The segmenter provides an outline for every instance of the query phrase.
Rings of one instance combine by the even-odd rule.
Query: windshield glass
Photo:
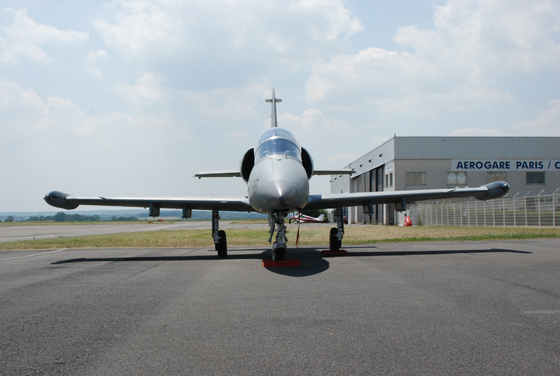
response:
[[[300,159],[298,147],[292,142],[288,140],[281,138],[276,138],[274,139],[268,140],[261,144],[257,151],[257,159],[263,158],[272,155],[285,155]]]
[[[258,143],[259,145],[261,144],[268,139],[279,137],[291,140],[295,143],[295,137],[288,130],[281,128],[271,128],[264,132],[259,139]]]
[[[256,160],[272,155],[285,155],[301,160],[300,151],[294,136],[287,130],[280,128],[272,128],[263,133],[259,140],[259,145],[256,152]]]

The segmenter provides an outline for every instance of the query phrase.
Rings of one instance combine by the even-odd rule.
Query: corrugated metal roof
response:
[[[465,158],[490,159],[560,159],[560,137],[393,137],[381,145],[349,164],[346,168],[351,168],[355,170],[354,177],[385,164],[392,160],[415,159],[461,159]]]
[[[363,173],[383,165],[386,163],[395,159],[395,147],[394,142],[395,138],[391,138],[393,139],[388,140],[381,145],[349,164],[346,168],[351,168],[355,170],[355,174],[352,175],[353,178]]]
[[[395,147],[395,159],[456,159],[467,158],[490,159],[506,159],[510,158],[525,159],[560,159],[560,137],[398,137],[393,139]]]

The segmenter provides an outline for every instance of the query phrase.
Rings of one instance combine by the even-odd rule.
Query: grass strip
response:
[[[132,225],[138,224],[138,225],[150,223],[164,224],[175,223],[181,220],[171,219],[173,220],[165,220],[159,221],[159,220],[125,221],[67,221],[63,222],[47,221],[34,221],[26,222],[28,221],[12,222],[0,222],[0,228],[5,227],[11,227],[18,226],[16,227],[37,226],[47,226],[51,225],[58,226],[70,226],[93,225],[117,225],[121,224]]]
[[[347,226],[343,244],[363,244],[397,242],[508,240],[546,238],[555,238],[560,237],[560,228],[502,228],[480,227],[408,227],[386,226]],[[0,243],[0,250],[47,249],[70,248],[176,248],[207,247],[212,248],[213,244],[209,230],[160,230],[158,231],[125,233],[74,237],[64,237]],[[269,247],[268,238],[270,233],[265,229],[227,229],[227,236],[228,246],[258,246]],[[329,227],[306,227],[302,226],[300,234],[300,245],[328,245]],[[288,231],[289,246],[294,247],[297,228],[293,227]]]

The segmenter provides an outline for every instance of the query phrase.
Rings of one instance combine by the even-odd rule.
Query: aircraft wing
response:
[[[67,209],[74,209],[81,205],[106,206],[132,207],[147,208],[153,205],[157,208],[174,209],[181,209],[185,208],[193,210],[243,211],[250,212],[255,210],[250,206],[249,201],[246,197],[240,198],[220,198],[216,197],[198,198],[115,198],[97,197],[93,198],[87,197],[75,197],[68,194],[56,191],[52,191],[43,198],[49,205],[60,208]]]
[[[202,178],[206,178],[227,177],[241,177],[241,175],[240,171],[234,170],[225,170],[223,171],[218,171],[208,172],[198,173],[194,175],[195,177]]]
[[[370,192],[364,192],[337,194],[321,195],[310,195],[305,209],[325,209],[341,207],[364,206],[393,203],[400,207],[406,207],[402,204],[408,204],[424,200],[446,199],[466,197],[473,197],[480,200],[486,200],[501,197],[506,195],[510,188],[509,184],[505,182],[494,182],[475,188],[430,189],[426,190],[390,191]]]
[[[325,169],[322,169],[318,170],[313,170],[313,175],[344,175],[342,174],[348,175],[353,174],[355,171],[351,169],[331,169],[327,170]]]
[[[236,170],[226,170],[222,171],[218,171],[198,173],[194,175],[195,177],[202,178],[228,177],[241,177],[241,172]],[[349,175],[354,173],[356,171],[349,169],[321,169],[319,170],[313,170],[313,175]]]

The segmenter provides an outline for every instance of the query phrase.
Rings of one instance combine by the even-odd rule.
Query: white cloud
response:
[[[12,65],[17,63],[18,58],[39,62],[51,60],[43,47],[64,44],[78,44],[83,43],[89,39],[89,35],[86,33],[72,30],[61,30],[49,25],[39,24],[27,15],[27,11],[23,9],[2,8],[0,12],[0,60]]]
[[[337,119],[329,119],[319,110],[315,108],[311,108],[304,111],[301,116],[293,115],[291,113],[285,112],[278,116],[279,126],[296,129],[300,129],[304,132],[315,132],[319,131],[330,132],[335,132],[344,130],[344,128],[348,126],[343,120]]]
[[[211,119],[218,126],[227,128],[233,119],[248,118],[256,118],[258,105],[262,107],[264,99],[261,104],[260,98],[268,98],[270,94],[270,84],[258,81],[243,86],[214,89],[199,90],[178,88],[167,85],[158,73],[147,73],[139,77],[134,85],[119,84],[115,88],[116,92],[127,102],[133,105],[140,112],[160,112],[174,118],[179,122],[191,123],[198,119],[204,121]],[[268,121],[267,127],[271,126]]]
[[[87,122],[87,118],[84,112],[69,99],[49,97],[44,102],[33,89],[23,89],[19,84],[0,79],[0,113],[2,117],[0,128],[4,136],[8,138],[16,137],[28,137],[36,139],[40,139],[47,135],[66,134],[70,133],[77,134],[82,132]]]
[[[531,120],[518,123],[515,128],[524,134],[528,134],[538,136],[560,136],[560,99],[550,100],[549,107],[541,112],[537,118]]]
[[[352,55],[345,54],[332,57],[329,61],[315,65],[306,84],[306,98],[313,102],[323,102],[347,106],[373,106],[381,111],[418,113],[419,112],[460,111],[512,101],[512,93],[499,87],[501,77],[521,71],[530,72],[539,69],[557,69],[560,63],[560,4],[548,1],[493,1],[451,0],[446,5],[435,8],[434,21],[435,30],[422,30],[415,26],[404,27],[397,30],[393,40],[410,51],[390,51],[372,47]]]
[[[341,166],[346,165],[355,160],[358,159],[359,155],[355,153],[337,153],[331,155],[326,158],[326,162],[327,162],[329,166]]]
[[[448,42],[449,48],[447,52],[455,52],[455,60],[464,61],[479,67],[495,70],[508,69],[533,70],[543,66],[554,67],[560,62],[560,45],[557,38],[560,32],[560,4],[548,0],[500,1],[478,0],[449,1],[446,5],[436,8],[434,22],[439,35],[443,36]]]
[[[252,65],[267,64],[289,70],[296,70],[322,60],[333,51],[342,51],[349,47],[348,37],[364,28],[341,0],[265,2],[258,0],[242,0],[238,1],[220,0],[201,2],[182,2],[162,0],[120,0],[112,2],[108,8],[108,16],[97,20],[95,25],[109,47],[115,49],[130,61],[135,61],[150,65],[158,63],[169,63],[178,60],[204,62],[208,65],[241,62]],[[236,75],[242,71],[242,67],[236,66]]]
[[[126,100],[134,102],[139,102],[137,101],[147,99],[152,100],[156,100],[160,98],[162,91],[159,78],[153,73],[149,73],[142,76],[138,79],[137,85],[117,85],[116,91]]]
[[[98,49],[87,54],[84,60],[85,63],[84,67],[85,71],[95,76],[100,79],[102,78],[102,74],[96,66],[100,62],[108,59],[108,53],[104,50]]]
[[[118,49],[124,57],[130,60],[134,58],[148,57],[153,54],[153,58],[168,58],[182,48],[180,38],[182,31],[182,19],[175,11],[178,3],[163,1],[115,1],[110,5],[114,20],[98,19],[94,24],[105,40],[109,47]],[[114,14],[115,8],[120,9]]]
[[[179,115],[185,117],[188,113],[193,117],[200,117],[213,122],[216,127],[226,128],[230,128],[232,121],[239,119],[254,119],[256,123],[263,119],[257,118],[258,109],[264,105],[264,100],[260,98],[268,98],[270,95],[270,84],[262,82],[255,82],[243,86],[204,90],[206,91],[200,91],[185,89],[176,89],[168,88],[164,93],[164,101],[170,106],[175,109]],[[254,126],[253,124],[247,124],[248,128]],[[268,122],[266,127],[270,127],[270,122]]]
[[[87,54],[85,58],[85,62],[89,64],[94,64],[101,60],[104,60],[108,58],[108,53],[104,50],[98,49],[96,50],[91,52]]]
[[[84,69],[87,73],[91,74],[96,77],[100,79],[102,78],[102,74],[101,73],[95,66],[85,64]]]
[[[62,142],[68,142],[91,136],[100,137],[88,139],[92,142],[98,142],[102,145],[106,143],[108,139],[118,140],[127,139],[133,139],[143,144],[152,142],[151,133],[157,129],[159,133],[183,139],[190,139],[190,130],[164,118],[157,118],[152,115],[132,115],[119,112],[114,112],[95,117],[89,115],[75,104],[72,100],[65,98],[49,97],[44,101],[31,89],[24,89],[18,84],[0,79],[0,112],[3,120],[0,124],[0,128],[5,138],[14,138],[39,141],[46,143],[51,142],[58,145]]]
[[[333,39],[343,36],[347,37],[362,30],[363,28],[362,24],[356,17],[352,17],[351,12],[344,3],[338,0],[299,0],[291,7],[294,9],[300,8],[319,12],[324,18],[327,24],[324,30],[316,30],[317,34],[325,34],[328,38]]]
[[[373,149],[381,145],[390,139],[389,138],[389,137],[382,136],[378,136],[371,139],[370,142],[372,146],[371,149]]]
[[[19,84],[6,81],[0,78],[0,112],[2,119],[0,122],[0,128],[4,137],[9,138],[18,132],[18,130],[31,128],[35,123],[37,118],[43,115],[47,109],[46,105],[32,89],[22,89]]]

